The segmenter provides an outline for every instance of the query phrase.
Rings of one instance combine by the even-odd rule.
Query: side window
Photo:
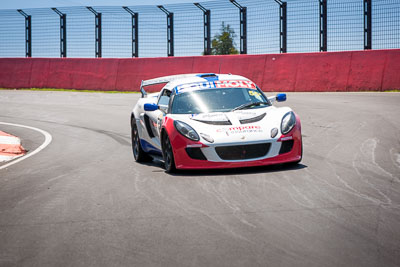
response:
[[[168,90],[164,90],[162,93],[162,94],[159,99],[158,104],[160,106],[168,106],[170,98],[171,93],[172,92]]]

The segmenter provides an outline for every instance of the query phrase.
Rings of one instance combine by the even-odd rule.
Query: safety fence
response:
[[[121,58],[136,57],[193,56],[211,54],[212,40],[220,31],[223,23],[230,26],[234,31],[233,38],[235,48],[242,54],[259,54],[331,51],[350,51],[368,49],[387,49],[400,48],[400,1],[395,0],[220,0],[196,3],[174,4],[161,6],[97,7],[69,7],[11,10],[0,10],[0,57],[72,57],[76,58],[91,57]]]

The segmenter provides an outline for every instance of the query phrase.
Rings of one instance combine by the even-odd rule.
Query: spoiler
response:
[[[145,86],[153,85],[157,84],[166,83],[179,79],[195,77],[207,77],[216,76],[216,74],[212,73],[197,73],[192,74],[184,74],[165,76],[147,80],[142,80],[140,89],[141,95],[142,93],[142,98],[147,96],[147,92],[144,89]]]

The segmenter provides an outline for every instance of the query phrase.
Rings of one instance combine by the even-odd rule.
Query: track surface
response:
[[[140,94],[121,94],[9,91],[1,90],[0,95],[0,121],[29,125],[45,130],[53,136],[53,142],[39,154],[0,171],[0,266],[306,266],[400,266],[400,93],[305,93],[289,94],[287,103],[302,117],[304,153],[302,164],[295,168],[267,167],[250,169],[198,172],[185,172],[174,175],[165,174],[160,162],[143,165],[134,162],[131,151],[129,118],[131,109]],[[39,133],[0,125],[1,129],[20,136],[26,148],[33,150],[45,140]]]

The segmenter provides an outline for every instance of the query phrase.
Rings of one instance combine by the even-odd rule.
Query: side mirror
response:
[[[159,108],[157,104],[153,103],[145,103],[144,106],[144,110],[147,111],[154,111],[158,109]]]
[[[282,93],[278,94],[276,96],[276,101],[278,102],[282,102],[286,101],[287,97],[286,98],[286,94]]]

